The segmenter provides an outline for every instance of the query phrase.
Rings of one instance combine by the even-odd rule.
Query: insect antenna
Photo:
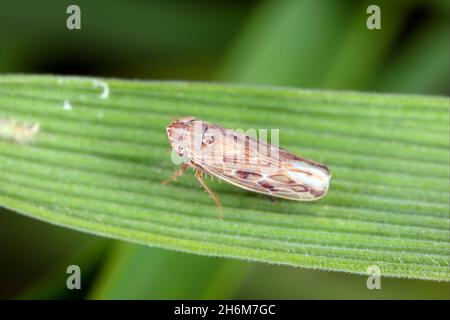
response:
[[[171,150],[171,149],[172,148],[168,147],[161,157],[159,161],[159,163],[163,163],[164,161],[164,159]]]

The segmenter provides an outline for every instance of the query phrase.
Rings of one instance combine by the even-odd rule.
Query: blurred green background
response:
[[[368,91],[449,95],[450,1],[349,1],[314,0],[214,1],[114,1],[16,0],[1,2],[0,7],[0,73],[52,73],[147,79],[182,79],[280,85],[307,88],[349,89]],[[203,298],[292,299],[429,298],[450,299],[449,283],[382,278],[382,290],[367,290],[366,277],[200,256],[135,245],[92,236],[50,225],[0,209],[0,298],[70,299],[75,298],[102,299],[199,299]],[[82,271],[82,290],[66,290],[66,266],[78,264]],[[372,3],[381,7],[382,30],[367,30],[366,25],[366,9]],[[81,7],[81,30],[71,31],[66,28],[67,8],[72,3]]]

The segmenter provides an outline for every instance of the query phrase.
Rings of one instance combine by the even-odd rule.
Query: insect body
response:
[[[324,165],[295,155],[274,145],[253,138],[237,131],[231,130],[190,117],[187,117],[173,121],[166,129],[169,142],[172,148],[184,161],[170,179],[162,183],[168,183],[180,177],[189,166],[196,171],[195,176],[199,182],[214,200],[219,208],[219,218],[222,218],[222,208],[218,199],[205,183],[202,177],[203,172],[237,186],[248,190],[286,199],[302,201],[317,200],[326,194],[331,176],[329,169]]]

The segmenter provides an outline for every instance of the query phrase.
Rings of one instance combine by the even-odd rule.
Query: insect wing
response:
[[[329,180],[331,175],[327,167],[314,161],[296,156],[278,147],[258,141],[250,137],[233,133],[225,140],[217,141],[222,152],[218,160],[217,155],[211,154],[203,157],[198,163],[199,167],[207,173],[242,188],[252,191],[283,198],[302,201],[315,200],[325,195],[328,189]]]

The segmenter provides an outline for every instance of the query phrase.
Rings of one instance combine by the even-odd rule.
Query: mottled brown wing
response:
[[[225,145],[222,160],[219,164],[214,157],[203,157],[202,161],[196,163],[204,172],[242,188],[276,197],[302,201],[315,200],[325,195],[328,189],[329,180],[331,175],[327,167],[314,161],[296,156],[278,147],[264,143],[243,135],[236,134],[231,140],[234,144]],[[250,140],[259,144],[257,149],[242,148],[243,144]]]

